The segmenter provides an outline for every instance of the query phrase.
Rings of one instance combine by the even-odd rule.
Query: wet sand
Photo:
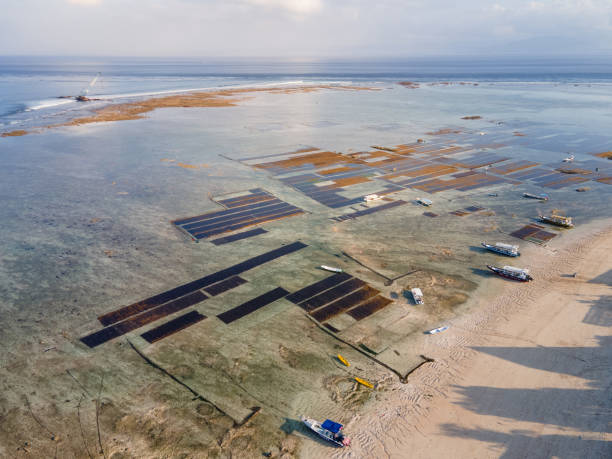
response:
[[[529,254],[520,261],[530,261],[535,281],[528,285],[493,279],[484,283],[472,303],[473,312],[452,322],[450,330],[442,334],[423,337],[420,346],[422,351],[436,360],[413,373],[405,386],[398,382],[384,402],[352,421],[347,427],[353,438],[352,447],[332,455],[336,457],[439,457],[449,455],[459,458],[486,457],[522,458],[529,457],[604,457],[610,454],[612,442],[609,426],[612,404],[609,395],[612,333],[612,259],[607,255],[612,249],[612,222],[608,221],[583,229],[589,236],[581,239],[578,233],[570,234],[546,256]],[[303,457],[321,457],[324,450],[317,447],[303,451]]]

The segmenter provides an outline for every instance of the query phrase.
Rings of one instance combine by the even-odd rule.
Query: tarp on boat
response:
[[[343,426],[340,424],[332,421],[328,419],[326,419],[321,425],[324,429],[328,430],[334,433],[338,433]]]

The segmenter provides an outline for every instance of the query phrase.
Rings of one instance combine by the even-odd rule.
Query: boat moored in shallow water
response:
[[[337,446],[342,447],[350,445],[350,439],[344,436],[344,435],[341,431],[343,427],[342,424],[337,423],[327,419],[322,423],[320,423],[313,419],[302,416],[301,419],[306,426],[324,439],[333,443]]]
[[[548,223],[567,228],[572,228],[574,225],[571,217],[563,216],[555,214],[551,214],[553,215],[547,216],[539,215],[539,219],[543,222]]]
[[[515,245],[507,244],[498,242],[493,245],[482,242],[481,245],[487,249],[493,252],[512,257],[516,257],[520,255],[519,251],[518,253],[519,246]]]
[[[523,282],[530,281],[534,279],[529,275],[529,270],[510,266],[498,267],[487,265],[488,268],[496,274],[502,277]]]
[[[533,199],[544,201],[548,201],[548,195],[544,194],[540,194],[538,195],[530,193],[525,193],[527,192],[523,193],[523,197]]]

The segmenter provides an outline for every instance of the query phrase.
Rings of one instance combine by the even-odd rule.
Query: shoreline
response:
[[[307,93],[326,89],[333,90],[345,90],[349,91],[375,90],[379,89],[363,86],[347,86],[325,84],[321,85],[300,85],[293,87],[243,88],[207,91],[198,91],[174,94],[162,97],[151,97],[137,101],[117,103],[111,103],[94,110],[91,116],[81,116],[59,124],[52,124],[33,128],[29,130],[19,129],[0,133],[0,138],[22,136],[42,130],[70,126],[75,126],[103,122],[121,121],[143,119],[145,114],[161,108],[214,108],[235,106],[247,99],[244,95],[260,93],[279,94]]]
[[[451,330],[421,342],[421,349],[436,360],[415,371],[404,385],[397,381],[372,412],[356,416],[345,427],[354,440],[351,448],[337,453],[333,457],[404,457],[408,453],[421,457],[434,457],[449,450],[455,451],[456,457],[497,457],[503,454],[507,443],[511,440],[518,452],[506,451],[512,457],[527,457],[525,446],[541,437],[544,430],[547,436],[538,447],[562,451],[565,443],[574,443],[584,438],[602,442],[597,445],[603,449],[612,439],[605,429],[605,420],[599,420],[600,432],[578,425],[571,430],[558,420],[560,427],[555,426],[555,415],[549,420],[539,412],[543,407],[537,403],[539,391],[552,391],[547,387],[559,379],[563,390],[576,392],[593,385],[586,383],[580,375],[568,381],[567,360],[552,363],[546,352],[529,358],[522,368],[521,349],[549,350],[553,354],[591,345],[601,334],[610,336],[609,329],[579,329],[577,323],[558,320],[585,313],[583,309],[577,310],[575,296],[586,290],[612,294],[609,285],[591,286],[594,277],[605,275],[612,269],[612,260],[600,257],[598,247],[612,248],[612,218],[591,223],[583,235],[576,233],[557,244],[547,256],[538,255],[539,261],[531,267],[537,281],[529,285],[508,283],[498,295],[491,292],[499,287],[499,279],[484,281],[464,307],[469,309],[451,320]],[[469,391],[474,390],[493,394],[490,408],[495,415],[485,415],[484,408],[474,409],[481,399]],[[519,416],[512,404],[520,402],[521,391],[530,394],[532,403],[523,407]],[[305,458],[321,457],[325,451],[316,447],[300,451]],[[560,402],[553,410],[560,409],[567,400],[542,395],[543,403]],[[601,411],[605,412],[605,380],[600,396]],[[582,399],[577,392],[572,402],[580,406]],[[571,271],[579,272],[576,278],[562,277]],[[585,441],[583,454],[595,446]],[[598,368],[586,368],[581,371],[589,375]],[[494,432],[497,425],[503,425],[506,431]],[[557,328],[551,331],[546,328],[553,322]],[[486,382],[500,387],[485,387]],[[604,359],[612,358],[607,350]],[[503,397],[504,390],[511,394]],[[474,384],[466,388],[462,384]],[[534,370],[541,367],[547,371]]]

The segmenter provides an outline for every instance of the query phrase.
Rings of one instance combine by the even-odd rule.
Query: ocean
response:
[[[26,129],[44,123],[61,122],[74,116],[83,108],[73,100],[57,98],[61,96],[75,96],[86,90],[89,97],[100,99],[104,102],[117,102],[184,91],[226,88],[306,84],[389,84],[404,80],[421,82],[434,81],[466,81],[493,84],[577,84],[612,85],[612,61],[592,58],[576,58],[570,61],[553,58],[546,59],[430,58],[396,60],[344,61],[320,61],[222,60],[127,58],[39,57],[0,57],[0,131],[11,129]],[[88,86],[98,73],[100,77],[92,88]]]

